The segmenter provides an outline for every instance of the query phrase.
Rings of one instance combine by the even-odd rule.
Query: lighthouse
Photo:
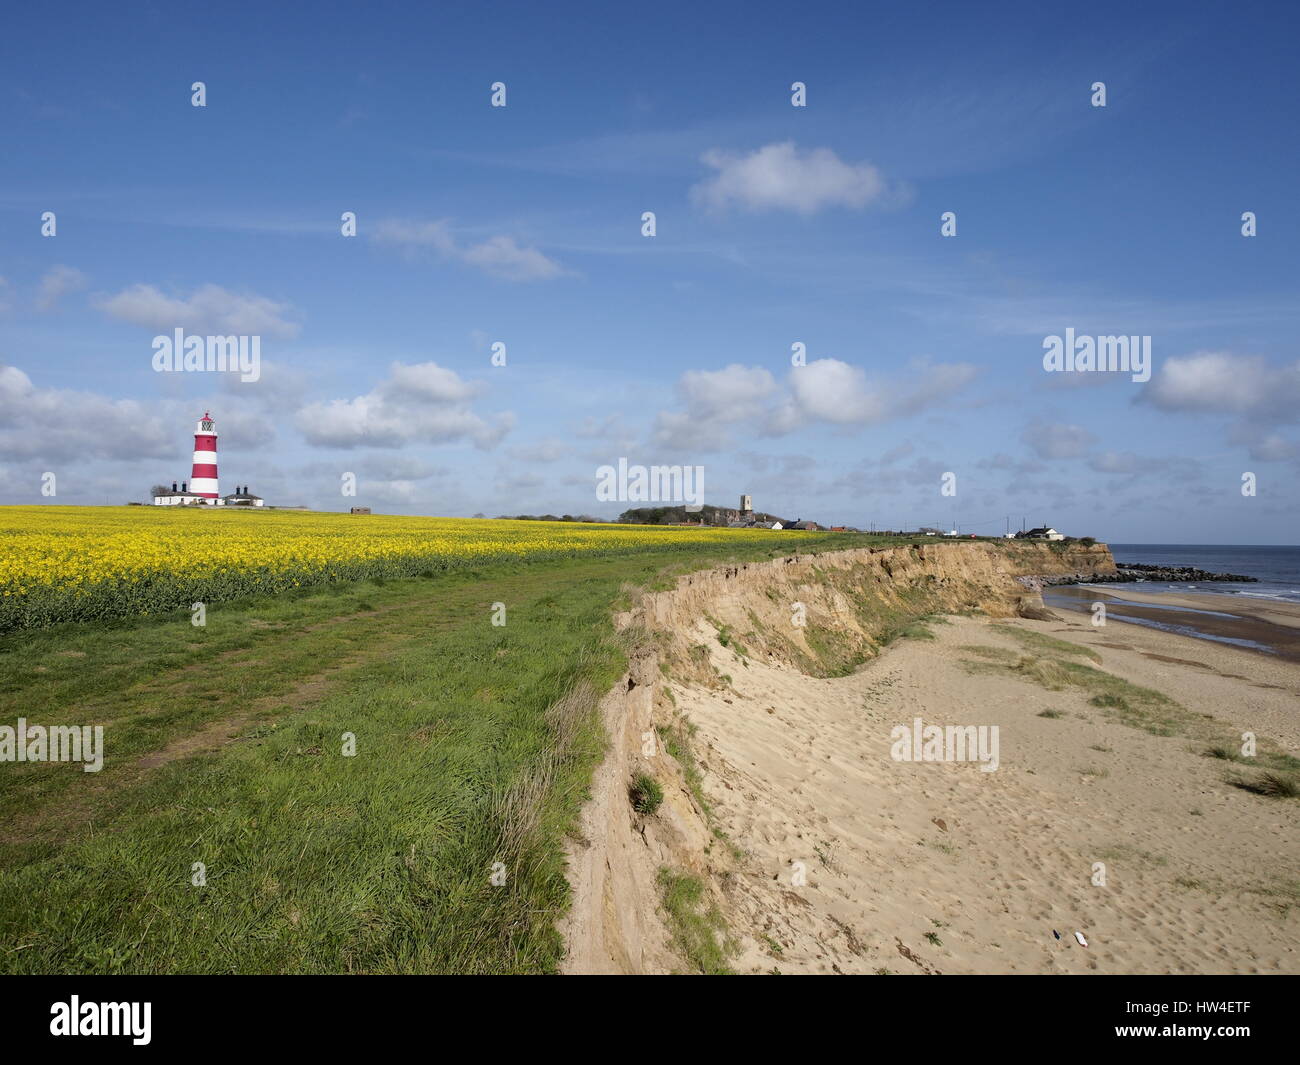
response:
[[[205,412],[204,416],[197,422],[195,436],[192,472],[189,487],[190,494],[215,501],[219,501],[217,459],[216,453],[217,435],[210,413]]]
[[[191,480],[179,484],[173,480],[170,492],[164,485],[154,485],[153,504],[160,506],[227,506],[260,507],[265,505],[262,497],[252,494],[248,486],[237,487],[235,492],[222,498],[218,493],[218,480],[216,446],[217,435],[211,414],[206,412],[196,424]]]

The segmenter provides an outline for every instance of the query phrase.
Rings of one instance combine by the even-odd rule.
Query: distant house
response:
[[[191,505],[212,505],[215,500],[190,492],[186,482],[182,482],[180,488],[173,482],[171,490],[155,490],[152,497],[153,505],[162,506]]]
[[[1040,527],[1016,534],[1018,538],[1037,540],[1060,541],[1064,540],[1065,536],[1054,529],[1049,527]]]
[[[369,515],[371,512],[371,508],[367,507],[352,507],[350,510],[350,514],[357,515]]]
[[[263,497],[251,494],[247,486],[237,487],[235,492],[225,496],[222,501],[224,505],[233,506],[251,506],[260,507],[264,505]]]

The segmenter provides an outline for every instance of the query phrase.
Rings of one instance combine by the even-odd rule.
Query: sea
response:
[[[1217,582],[1174,583],[1149,581],[1132,586],[1151,593],[1192,591],[1300,603],[1300,546],[1282,546],[1155,544],[1130,544],[1110,543],[1109,547],[1117,563],[1144,563],[1169,566],[1189,566],[1212,572],[1223,572],[1256,577],[1259,583]],[[1124,584],[1114,587],[1119,594]]]

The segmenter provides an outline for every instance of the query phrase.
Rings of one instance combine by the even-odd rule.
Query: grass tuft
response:
[[[657,811],[663,800],[663,791],[658,782],[652,777],[646,774],[640,774],[634,780],[629,790],[629,798],[634,809],[637,813],[648,816],[653,816]]]
[[[1260,796],[1272,798],[1293,798],[1300,797],[1300,785],[1291,777],[1271,772],[1266,772],[1255,778],[1237,778],[1229,779],[1228,783],[1238,788]]]

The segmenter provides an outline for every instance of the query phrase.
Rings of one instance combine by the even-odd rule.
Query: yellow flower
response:
[[[229,598],[328,581],[402,575],[502,560],[597,552],[621,554],[655,550],[682,544],[784,540],[779,532],[693,527],[646,526],[343,514],[339,513],[203,509],[26,506],[0,508],[0,594],[13,601],[4,611],[46,609],[52,620],[172,609],[194,597]],[[90,601],[74,614],[59,614],[62,597]],[[0,616],[0,628],[13,623],[8,612]]]

